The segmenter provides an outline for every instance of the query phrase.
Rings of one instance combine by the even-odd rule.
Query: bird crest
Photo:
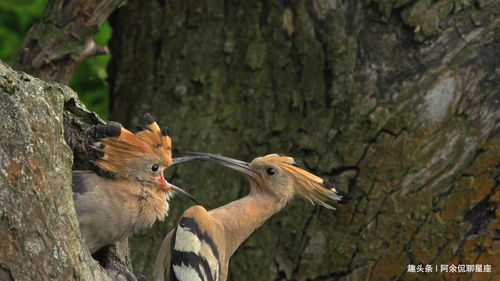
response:
[[[156,161],[162,166],[167,167],[173,164],[171,148],[172,144],[168,128],[161,129],[150,114],[146,113],[143,117],[143,125],[138,125],[134,127],[132,132],[124,128],[119,123],[109,123],[105,125],[97,125],[92,128],[91,133],[94,140],[93,145],[97,156],[94,162],[102,169],[118,174],[125,170],[122,168],[129,166],[139,159],[150,158]]]
[[[295,160],[291,157],[275,154],[266,155],[265,157],[267,161],[272,161],[276,163],[288,172],[294,179],[296,192],[314,204],[315,203],[330,209],[335,209],[325,202],[332,200],[337,201],[341,203],[345,203],[345,201],[350,199],[348,195],[344,192],[337,190],[333,184],[303,169],[296,164]]]
[[[293,158],[277,154],[270,154],[256,158],[250,163],[214,154],[199,152],[185,151],[186,154],[198,156],[204,156],[204,158],[199,158],[199,160],[210,162],[225,166],[243,173],[250,177],[256,183],[258,188],[271,192],[280,198],[282,202],[286,202],[295,193],[297,193],[311,202],[319,204],[327,208],[334,209],[333,207],[326,203],[330,200],[336,201],[343,204],[352,199],[352,196],[343,191],[337,190],[334,185],[298,166]],[[278,188],[283,186],[292,188]]]

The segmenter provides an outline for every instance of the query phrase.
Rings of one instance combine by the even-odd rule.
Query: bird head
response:
[[[135,126],[132,132],[122,127],[117,123],[111,123],[104,125],[98,125],[94,126],[91,132],[93,139],[93,147],[96,158],[95,163],[101,168],[111,173],[117,178],[135,181],[146,187],[156,188],[166,192],[175,191],[191,197],[181,189],[167,182],[164,177],[164,170],[173,164],[188,161],[199,157],[182,157],[177,160],[172,159],[172,144],[168,128],[161,129],[151,115],[146,113],[143,118],[143,125],[139,125]]]
[[[326,201],[332,200],[341,203],[345,203],[352,197],[346,193],[338,190],[334,185],[298,166],[292,157],[284,156],[276,154],[271,154],[256,158],[249,163],[213,154],[197,152],[186,152],[191,155],[206,156],[199,159],[201,160],[219,164],[239,171],[248,176],[250,180],[258,190],[269,193],[277,197],[280,201],[285,202],[289,200],[294,194],[298,194],[312,202],[328,208],[333,209]]]

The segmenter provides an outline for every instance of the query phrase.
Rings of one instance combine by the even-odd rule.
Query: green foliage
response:
[[[100,115],[100,117],[106,120],[108,117],[108,106],[109,102],[108,95],[108,85],[106,81],[107,76],[106,67],[110,59],[110,54],[90,58],[84,61],[76,70],[70,82],[70,87],[78,93],[81,99],[90,110],[95,112]],[[100,31],[93,37],[97,44],[102,45],[106,45],[110,37],[112,32],[111,28],[107,21],[100,27]]]
[[[25,36],[31,27],[42,15],[48,0],[0,0],[0,59],[12,66],[15,58]],[[105,55],[91,58],[86,60],[77,68],[69,85],[72,88],[79,94],[80,98],[86,105],[91,110],[99,114],[102,118],[107,119],[108,115],[108,86],[105,80],[107,76],[106,71],[106,67],[111,55]],[[111,28],[106,22],[94,37],[95,41],[101,45],[106,45],[108,40],[111,36]]]
[[[42,14],[44,8],[48,0],[2,0],[0,3],[0,59],[11,65],[13,64],[13,59],[22,43],[24,36],[33,24]]]

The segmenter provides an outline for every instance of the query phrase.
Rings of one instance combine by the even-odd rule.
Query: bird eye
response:
[[[159,166],[157,164],[153,164],[151,168],[152,173],[153,172],[157,172],[159,170]]]
[[[277,173],[276,169],[275,169],[271,167],[269,169],[268,167],[266,171],[267,175],[275,175]]]

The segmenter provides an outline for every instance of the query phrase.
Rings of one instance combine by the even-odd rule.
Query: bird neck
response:
[[[259,227],[268,219],[282,208],[286,202],[282,202],[270,194],[252,189],[252,192],[248,195],[238,200],[232,202],[226,205],[211,211],[215,217],[219,217],[226,232],[224,236],[227,240],[227,247],[225,252],[228,254],[227,258],[229,258],[236,250],[248,237],[253,231]]]
[[[130,211],[136,212],[135,232],[141,229],[150,227],[156,220],[164,220],[167,215],[169,209],[169,205],[166,199],[166,193],[165,191],[154,186],[145,186],[138,182],[126,189],[122,188],[123,192],[128,192],[126,193],[134,196],[130,196],[131,202],[124,202],[125,207],[129,205]]]

